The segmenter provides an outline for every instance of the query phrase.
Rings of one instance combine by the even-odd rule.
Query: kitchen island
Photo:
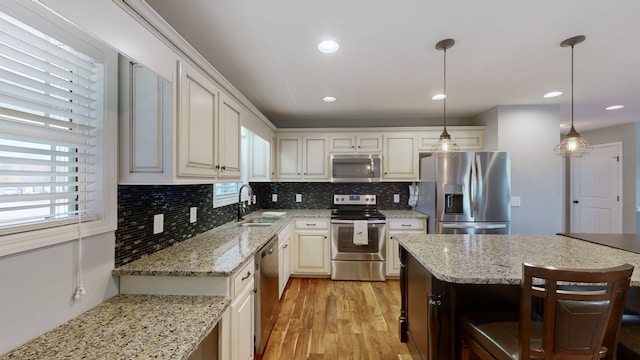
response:
[[[568,237],[557,235],[437,235],[408,233],[397,236],[401,249],[401,277],[402,307],[400,317],[400,336],[403,341],[409,342],[408,346],[416,358],[431,359],[454,359],[456,339],[456,314],[470,310],[503,310],[517,311],[523,262],[568,268],[603,268],[628,263],[636,267],[631,280],[632,291],[636,291],[640,286],[640,254]],[[639,312],[640,306],[636,296],[630,296],[630,307]]]

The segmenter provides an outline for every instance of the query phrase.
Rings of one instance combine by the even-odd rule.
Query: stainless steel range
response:
[[[333,198],[333,206],[331,220],[331,280],[351,280],[386,281],[385,270],[386,247],[385,242],[386,237],[385,230],[386,217],[377,210],[377,196],[370,194],[335,194]]]

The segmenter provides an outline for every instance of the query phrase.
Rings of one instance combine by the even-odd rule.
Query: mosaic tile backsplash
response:
[[[115,258],[115,267],[120,266],[185,240],[235,219],[237,215],[235,204],[213,209],[212,203],[213,185],[118,185],[118,227],[116,231]],[[300,183],[273,182],[275,183],[250,183],[258,202],[253,209],[331,209],[332,195],[336,193],[372,193],[378,195],[378,209],[411,209],[407,204],[409,183]],[[155,214],[164,214],[164,232],[153,235],[153,219]],[[189,224],[189,212],[191,207],[197,207],[197,222]],[[393,194],[400,194],[400,203],[393,203]],[[295,194],[302,194],[302,202],[295,202]],[[272,194],[278,194],[278,202],[271,202]]]

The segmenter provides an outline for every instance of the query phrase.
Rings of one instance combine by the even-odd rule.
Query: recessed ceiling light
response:
[[[437,94],[433,96],[432,95],[432,100],[442,100],[446,98],[447,97],[446,94]]]
[[[331,96],[330,96],[323,97],[322,101],[329,103],[335,102],[338,99],[335,97]]]
[[[614,110],[616,110],[624,108],[624,105],[614,105],[606,107],[605,106],[605,110],[609,111]]]
[[[559,96],[563,94],[563,92],[559,91],[554,91],[547,93],[542,97],[546,98],[551,98]]]
[[[332,40],[323,40],[325,41],[321,41],[318,45],[318,50],[324,53],[331,53],[335,52],[339,49],[339,45],[336,41]]]

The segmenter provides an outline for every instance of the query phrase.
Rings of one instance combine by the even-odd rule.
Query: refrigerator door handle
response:
[[[471,177],[469,186],[470,206],[470,217],[475,220],[477,205],[476,207],[477,198],[476,200],[477,194],[477,173],[476,162],[475,158],[472,158],[471,165]]]
[[[485,202],[484,198],[485,194],[481,193],[484,188],[483,183],[483,177],[484,177],[481,160],[479,155],[475,155],[475,161],[474,161],[476,168],[476,192],[474,208],[474,213],[478,213],[479,203],[482,198]]]

